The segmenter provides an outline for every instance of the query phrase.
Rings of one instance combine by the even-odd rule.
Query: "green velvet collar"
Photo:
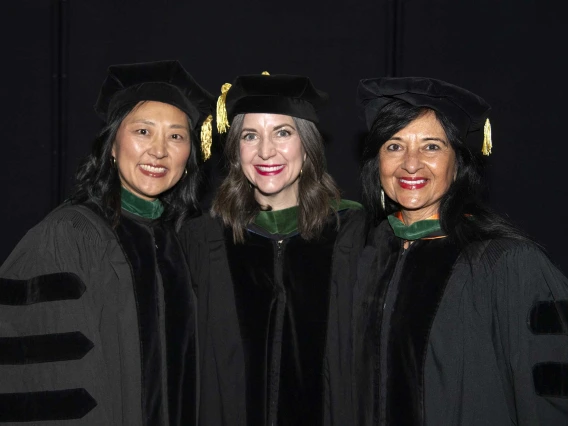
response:
[[[256,217],[254,223],[258,226],[269,232],[271,234],[281,234],[285,235],[297,230],[297,213],[298,207],[294,206],[289,208],[275,211],[260,211]]]
[[[395,235],[400,238],[405,240],[412,241],[425,238],[434,238],[444,236],[438,219],[432,218],[416,222],[408,226],[400,219],[394,215],[389,215],[387,219]]]
[[[124,210],[141,217],[151,219],[157,219],[162,215],[164,208],[160,200],[148,201],[140,198],[130,192],[123,187],[121,189],[121,205]]]
[[[255,225],[259,226],[271,234],[277,234],[286,235],[297,230],[298,226],[297,213],[298,209],[297,205],[289,208],[275,211],[263,211],[259,212],[254,221]],[[335,210],[339,211],[347,209],[362,209],[362,204],[348,200],[341,200],[337,209]]]

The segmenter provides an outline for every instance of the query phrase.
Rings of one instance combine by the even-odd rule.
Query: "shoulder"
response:
[[[363,210],[363,205],[355,201],[345,199],[341,199],[337,208],[337,212],[350,209],[359,210]]]
[[[472,243],[463,250],[473,262],[481,264],[491,268],[502,263],[533,261],[540,261],[549,262],[548,257],[538,245],[530,240],[526,240],[509,238],[500,238],[496,239],[491,239]]]
[[[60,232],[77,235],[94,243],[99,242],[105,242],[110,239],[114,239],[115,235],[111,228],[105,220],[92,210],[84,205],[77,205],[65,204],[50,212],[37,227],[41,229],[50,230],[54,232]]]
[[[337,240],[339,245],[362,246],[364,242],[366,233],[366,214],[364,209],[359,203],[348,200],[342,200],[337,211],[339,218],[339,228]]]
[[[91,211],[87,207],[76,205],[64,205],[57,208],[46,216],[42,221],[30,230],[17,245],[1,267],[1,274],[8,277],[24,277],[64,271],[69,272],[78,271],[96,264],[100,264],[108,251],[109,246],[115,238],[113,232],[104,220]]]
[[[199,216],[187,220],[179,232],[179,238],[182,244],[192,244],[198,242],[205,242],[212,239],[223,239],[223,226],[219,218],[213,217],[208,213],[204,213]]]

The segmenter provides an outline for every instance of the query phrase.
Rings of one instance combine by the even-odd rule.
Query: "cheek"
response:
[[[176,164],[180,166],[181,167],[185,168],[191,152],[191,145],[187,145],[183,146],[180,146],[174,153],[176,161]]]
[[[381,182],[386,183],[386,181],[390,174],[391,174],[390,169],[389,162],[379,156],[378,161],[377,159],[379,171],[379,175]]]

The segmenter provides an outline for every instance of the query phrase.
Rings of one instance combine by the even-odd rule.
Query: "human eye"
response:
[[[256,134],[248,132],[247,133],[243,133],[241,137],[241,140],[248,142],[255,141],[256,139]]]
[[[141,129],[137,129],[135,132],[138,134],[143,135],[148,135],[149,133],[148,129],[142,128]]]
[[[291,135],[291,131],[287,129],[279,129],[278,131],[277,129],[276,135],[279,137],[287,137]]]
[[[185,135],[180,134],[176,133],[171,135],[171,138],[177,141],[183,142],[186,138]]]
[[[425,148],[427,149],[425,150],[433,151],[441,149],[439,145],[434,143],[429,143],[431,144],[427,144]]]
[[[400,150],[401,148],[401,146],[399,144],[395,143],[387,143],[385,149],[388,151],[395,152]]]

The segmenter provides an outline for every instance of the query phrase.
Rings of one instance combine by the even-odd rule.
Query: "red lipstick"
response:
[[[409,190],[416,190],[425,187],[428,182],[428,179],[423,178],[411,177],[404,177],[398,179],[398,183],[401,188]]]
[[[142,172],[141,173],[147,176],[155,178],[159,178],[163,177],[167,174],[168,170],[168,169],[162,166],[146,164],[140,164],[138,169]]]
[[[255,165],[254,167],[258,174],[262,176],[273,176],[277,175],[283,171],[285,167],[284,165]]]

